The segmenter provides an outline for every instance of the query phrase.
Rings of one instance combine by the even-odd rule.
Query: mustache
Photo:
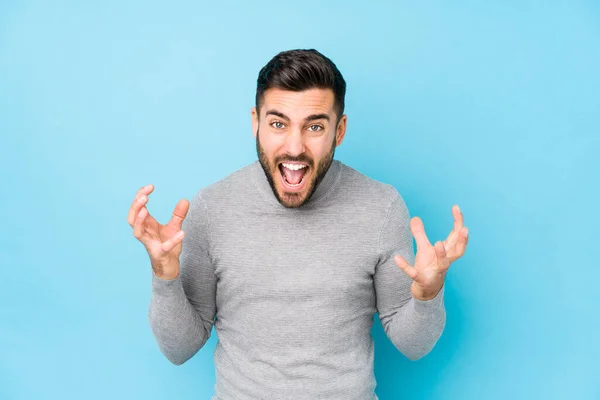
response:
[[[306,156],[300,155],[302,156],[295,156],[297,157],[289,156],[285,156],[277,157],[275,160],[275,164],[278,165],[282,162],[299,162],[307,164],[309,167],[313,167],[313,160],[309,158]]]

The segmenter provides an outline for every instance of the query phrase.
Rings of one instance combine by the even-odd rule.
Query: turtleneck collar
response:
[[[284,210],[295,210],[309,208],[316,204],[338,185],[341,174],[341,165],[340,161],[333,159],[330,166],[322,180],[309,200],[302,206],[298,208],[286,208],[278,201],[273,192],[262,167],[258,159],[251,165],[253,178],[259,190],[263,195],[267,202],[275,206]]]

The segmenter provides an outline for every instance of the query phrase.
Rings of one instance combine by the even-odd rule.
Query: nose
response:
[[[292,129],[289,133],[286,138],[285,145],[285,149],[288,154],[292,156],[297,156],[305,152],[304,139],[302,133],[300,129]]]

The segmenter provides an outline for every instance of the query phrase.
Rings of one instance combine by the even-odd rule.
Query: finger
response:
[[[454,219],[454,231],[458,233],[463,228],[464,224],[464,219],[461,211],[458,205],[454,205],[452,208],[452,212]]]
[[[143,233],[144,235],[144,221],[146,217],[148,214],[147,210],[144,206],[139,212],[137,215],[133,225],[133,230],[134,238],[135,236],[138,240],[143,241],[142,238]]]
[[[443,269],[447,269],[449,267],[450,263],[448,258],[447,257],[446,250],[443,243],[441,241],[437,241],[439,242],[436,242],[434,247],[436,253],[438,266]]]
[[[134,220],[135,222],[135,216],[138,214],[133,209],[136,205],[137,204],[140,197],[140,196],[144,195],[148,196],[154,189],[154,185],[150,184],[140,188],[136,193],[130,208],[129,209],[129,213],[127,216],[127,220],[129,223],[129,225],[133,225]]]
[[[394,256],[394,260],[401,270],[403,270],[411,279],[415,279],[418,273],[418,271],[407,263],[402,256],[398,255]]]
[[[456,250],[459,258],[461,256],[464,254],[468,241],[469,236],[468,235],[468,229],[467,227],[463,227],[460,232],[456,247]]]
[[[183,221],[185,218],[189,209],[189,201],[185,199],[181,199],[177,204],[172,214],[172,218],[169,222],[169,224],[177,228],[177,229],[181,229]]]
[[[142,195],[137,198],[136,199],[130,210],[130,215],[128,216],[129,220],[128,219],[129,224],[133,227],[136,218],[140,211],[146,204],[148,200],[148,199],[147,195]]]
[[[133,226],[136,216],[139,212],[140,208],[141,208],[140,203],[143,205],[147,199],[149,194],[153,191],[154,187],[152,184],[146,186],[139,189],[135,196],[131,206],[129,210],[127,219],[130,226]],[[144,201],[140,202],[141,196],[145,196]]]
[[[178,244],[182,241],[185,235],[184,231],[180,230],[170,239],[166,241],[161,244],[161,248],[163,252],[169,252]]]
[[[417,244],[417,252],[419,248],[431,247],[431,244],[428,239],[426,235],[422,221],[420,218],[415,216],[411,219],[410,224],[411,230]]]
[[[152,192],[154,188],[153,184],[149,184],[145,186],[140,188],[136,194],[136,197],[140,195],[141,194],[148,194]]]

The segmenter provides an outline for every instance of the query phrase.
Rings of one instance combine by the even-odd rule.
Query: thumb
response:
[[[415,279],[417,275],[417,271],[414,267],[410,266],[402,256],[398,255],[394,256],[394,260],[400,269],[404,271],[411,279]]]
[[[187,213],[189,209],[189,201],[185,199],[181,199],[177,204],[172,214],[172,217],[169,224],[178,229],[181,229],[183,221],[186,217]]]

